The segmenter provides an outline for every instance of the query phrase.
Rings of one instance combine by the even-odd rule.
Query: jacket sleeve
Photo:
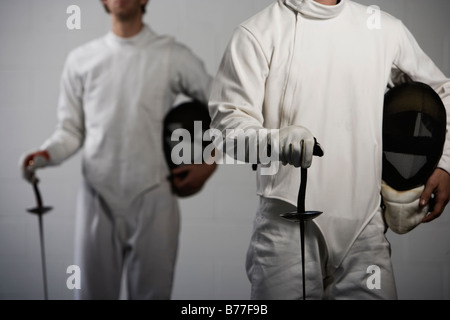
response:
[[[197,56],[189,48],[177,42],[173,48],[172,53],[171,78],[171,85],[173,92],[183,94],[191,98],[199,101],[207,105],[209,99],[211,88],[212,76],[207,71],[202,60]]]
[[[262,133],[266,133],[264,126],[263,107],[265,95],[265,86],[269,71],[269,65],[268,60],[258,41],[250,31],[243,26],[239,26],[233,34],[224,54],[213,84],[209,105],[209,110],[211,117],[211,128],[219,132],[221,141],[213,141],[219,150],[225,149],[227,154],[237,160],[245,162],[254,162],[249,160],[252,154],[259,154],[255,149],[260,147],[251,141],[257,138],[260,144],[266,142],[267,135],[263,136]],[[243,152],[238,151],[242,141],[245,147]],[[227,144],[234,147],[229,148]]]
[[[443,154],[439,163],[438,167],[443,169],[450,173],[450,136],[448,132],[450,128],[450,79],[443,74],[443,73],[426,54],[421,48],[409,30],[399,20],[398,45],[397,55],[395,61],[395,67],[405,73],[411,80],[425,83],[431,86],[438,94],[445,105],[447,116],[447,134]]]
[[[226,49],[217,73],[213,83],[212,91],[209,104],[210,113],[212,118],[212,126],[224,133],[226,129],[232,129],[263,128],[264,119],[262,111],[265,93],[265,85],[269,70],[268,62],[261,47],[253,35],[244,27],[240,26],[235,31]]]
[[[41,149],[47,150],[50,155],[50,165],[57,165],[64,161],[80,149],[83,143],[85,134],[84,123],[84,114],[82,106],[82,97],[83,87],[81,77],[75,72],[75,68],[73,56],[69,54],[64,66],[60,82],[60,91],[57,109],[57,126],[55,132],[42,144]]]

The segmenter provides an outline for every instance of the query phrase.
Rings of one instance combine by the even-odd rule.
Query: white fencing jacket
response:
[[[93,188],[99,192],[113,209],[125,207],[138,196],[161,182],[169,172],[163,155],[162,138],[163,117],[172,106],[179,93],[208,103],[212,78],[206,71],[202,61],[190,50],[170,37],[157,35],[145,24],[140,33],[130,38],[121,38],[110,32],[103,36],[75,49],[68,55],[62,75],[58,108],[58,124],[54,134],[40,147],[49,151],[52,166],[59,164],[83,146],[82,162],[84,175]]]
[[[308,128],[325,150],[323,158],[314,158],[308,173],[306,196],[306,210],[324,211],[315,221],[323,232],[331,254],[330,262],[337,267],[356,237],[380,207],[380,198],[382,166],[382,122],[384,94],[388,85],[393,83],[393,70],[403,72],[414,80],[426,83],[435,89],[443,100],[450,116],[450,82],[422,50],[402,22],[382,11],[378,29],[371,19],[367,7],[348,0],[341,0],[339,4],[332,6],[322,5],[312,0],[278,0],[237,27],[226,50],[213,85],[209,108],[212,116],[212,127],[221,130],[240,128],[280,128],[295,124]],[[300,169],[282,165],[275,175],[257,175],[257,191],[260,196],[280,199],[296,205],[300,181]],[[450,173],[450,144],[448,138],[439,166]]]

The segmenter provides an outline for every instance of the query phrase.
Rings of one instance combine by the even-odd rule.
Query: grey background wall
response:
[[[35,202],[31,186],[21,179],[18,164],[19,156],[27,150],[35,150],[55,129],[59,78],[66,55],[71,49],[108,31],[110,22],[98,0],[0,0],[0,281],[0,299],[43,299],[43,290],[37,217],[27,214],[25,209],[34,206]],[[172,299],[248,299],[250,286],[245,273],[245,256],[256,208],[255,177],[249,164],[221,165],[201,194],[180,201],[182,212],[182,226],[179,255]],[[209,73],[215,74],[224,49],[235,26],[272,2],[271,0],[151,0],[145,19],[156,32],[171,34],[192,48],[204,60]],[[417,227],[413,232],[400,236],[388,231],[400,299],[450,299],[450,213],[448,208],[438,221]],[[53,206],[54,210],[44,216],[47,267],[50,299],[72,299],[74,293],[66,287],[67,267],[73,264],[73,247],[75,200],[81,173],[78,154],[59,167],[38,171],[45,204]],[[402,19],[416,37],[419,43],[446,75],[450,77],[450,2],[446,0],[358,0],[361,4],[374,5]],[[74,4],[81,8],[81,30],[70,30],[66,27],[67,7]]]

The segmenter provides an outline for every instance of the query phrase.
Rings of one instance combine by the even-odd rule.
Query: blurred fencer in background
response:
[[[180,94],[207,104],[210,92],[211,78],[202,61],[190,48],[168,36],[157,35],[143,19],[149,0],[102,0],[99,5],[103,5],[111,20],[111,30],[104,36],[93,40],[72,50],[67,57],[62,74],[58,107],[58,123],[55,132],[36,150],[21,157],[19,165],[24,178],[32,183],[38,180],[35,170],[59,165],[82,148],[83,176],[76,215],[75,248],[75,262],[82,270],[81,289],[74,291],[78,299],[120,299],[122,272],[126,270],[127,295],[129,299],[170,299],[178,250],[180,223],[178,198],[194,195],[200,190],[216,169],[216,164],[188,164],[170,171],[163,154],[163,120]]]

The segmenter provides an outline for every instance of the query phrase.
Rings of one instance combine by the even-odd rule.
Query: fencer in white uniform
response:
[[[58,123],[56,131],[39,149],[47,152],[48,157],[46,165],[57,166],[82,148],[82,167],[83,179],[79,197],[76,217],[75,262],[81,268],[81,290],[75,290],[79,299],[119,299],[122,272],[126,263],[127,271],[128,299],[170,299],[172,289],[177,252],[180,220],[178,202],[167,179],[169,172],[163,153],[162,129],[164,116],[173,105],[178,95],[182,94],[207,104],[212,78],[207,72],[203,63],[191,50],[171,37],[157,34],[145,23],[140,32],[134,36],[126,38],[120,37],[111,31],[105,35],[71,51],[67,58],[62,75],[58,111]]]
[[[318,210],[324,213],[306,225],[306,294],[308,299],[396,299],[397,295],[390,257],[390,245],[385,236],[386,228],[381,211],[382,134],[383,100],[388,84],[392,84],[399,70],[414,80],[429,84],[441,97],[450,116],[450,81],[424,52],[401,21],[384,12],[380,12],[379,26],[370,25],[370,11],[364,6],[349,0],[343,0],[328,5],[312,0],[278,0],[239,25],[232,36],[215,79],[209,104],[213,128],[220,130],[225,137],[228,129],[279,129],[280,140],[293,152],[282,160],[289,165],[280,166],[276,174],[260,174],[265,165],[259,165],[257,173],[257,190],[260,200],[247,257],[247,272],[252,285],[251,298],[256,299],[302,299],[302,273],[298,224],[280,218],[280,214],[295,211],[300,181],[299,154],[306,159],[304,167],[309,167],[306,195],[306,210]],[[434,191],[439,204],[427,219],[431,220],[441,214],[448,200],[450,161],[450,145],[448,136],[439,167],[433,174],[438,186]],[[314,136],[325,151],[323,157],[312,157],[311,146]],[[374,266],[379,267],[380,285],[369,283]],[[304,140],[310,151],[301,153],[300,140]]]

